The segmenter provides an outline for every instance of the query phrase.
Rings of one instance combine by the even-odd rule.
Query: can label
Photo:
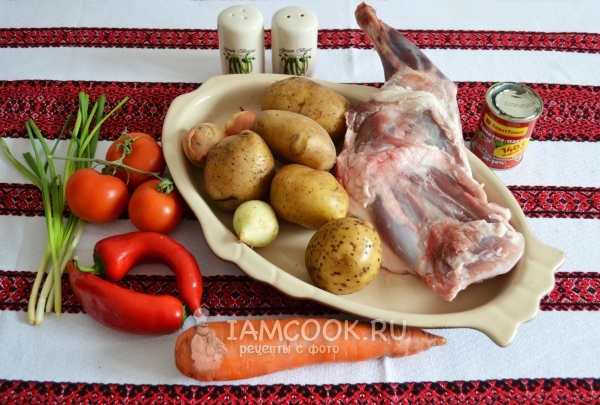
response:
[[[509,169],[520,163],[534,128],[535,122],[541,113],[542,107],[541,99],[530,89],[525,86],[515,83],[500,83],[491,87],[486,96],[486,101],[483,106],[480,122],[475,131],[475,137],[471,144],[471,151],[490,167],[497,169]]]

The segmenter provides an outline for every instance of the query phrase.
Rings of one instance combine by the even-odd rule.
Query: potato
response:
[[[302,226],[309,229],[318,229],[330,220],[346,216],[349,208],[349,198],[347,193],[331,173],[310,168],[305,166],[294,164],[289,164],[281,168],[276,174],[271,184],[270,197],[271,206],[279,218]]]
[[[350,108],[350,102],[342,95],[314,81],[304,77],[292,77],[274,83],[267,88],[261,101],[261,110],[283,110],[295,112],[306,116],[314,120],[324,128],[334,142],[343,139],[346,129],[345,114]]]
[[[234,211],[238,206],[247,201],[252,200],[266,199],[269,195],[270,184],[275,174],[275,163],[274,158],[267,145],[259,135],[246,129],[237,135],[229,136],[223,139],[210,149],[205,162],[204,175],[205,184],[207,192],[212,201],[220,208],[226,211]]]
[[[330,221],[318,230],[310,240],[305,253],[305,263],[310,276],[317,286],[331,293],[341,295],[356,292],[370,284],[377,276],[381,267],[382,253],[382,246],[379,236],[370,223],[363,220],[351,217],[347,217]]]
[[[294,163],[303,165],[320,170],[330,170],[336,162],[336,151],[335,146],[326,131],[313,120],[297,113],[287,111],[267,110],[258,113],[255,119],[253,130],[263,138],[271,150],[275,158],[285,164]]]

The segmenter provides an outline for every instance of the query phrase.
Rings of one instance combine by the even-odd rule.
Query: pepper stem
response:
[[[74,267],[83,272],[91,273],[103,276],[107,275],[106,274],[106,270],[103,262],[95,251],[93,255],[94,261],[94,265],[90,266],[85,266],[81,265],[78,261],[78,257],[73,258]]]
[[[182,305],[183,310],[183,314],[182,318],[181,327],[183,327],[186,319],[192,314],[189,309],[188,309],[186,305]]]

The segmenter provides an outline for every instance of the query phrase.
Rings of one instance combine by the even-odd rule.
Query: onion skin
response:
[[[210,123],[200,123],[191,128],[183,143],[183,149],[186,156],[193,165],[200,168],[204,168],[206,157],[211,148],[226,136],[225,132],[217,125]]]
[[[229,117],[225,125],[225,132],[227,136],[240,134],[244,130],[252,130],[256,116],[256,114],[252,112],[243,110],[244,109],[240,108],[241,111],[236,113]]]

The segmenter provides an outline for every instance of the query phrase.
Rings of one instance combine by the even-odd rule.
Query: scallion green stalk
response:
[[[66,206],[65,186],[74,171],[81,168],[90,167],[90,161],[94,158],[102,124],[129,100],[127,96],[105,116],[105,96],[101,95],[89,110],[90,96],[84,92],[80,92],[78,97],[79,105],[67,150],[66,158],[78,158],[78,160],[66,160],[62,176],[57,171],[52,158],[60,141],[70,126],[73,117],[68,118],[64,125],[54,148],[50,149],[48,143],[32,119],[25,123],[26,130],[32,145],[33,154],[26,152],[23,157],[28,167],[17,160],[11,153],[4,139],[0,139],[2,148],[9,159],[42,193],[48,240],[31,292],[28,308],[28,322],[39,326],[43,321],[45,312],[54,311],[59,319],[62,309],[62,298],[61,281],[66,265],[71,258],[82,234],[85,222],[70,212],[65,221],[64,214]]]

